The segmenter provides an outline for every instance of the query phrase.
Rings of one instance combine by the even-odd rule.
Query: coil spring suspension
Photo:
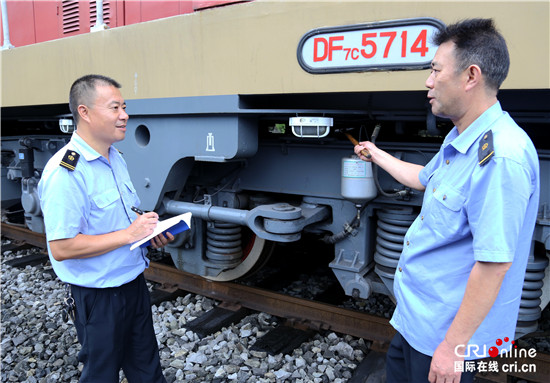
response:
[[[235,224],[220,222],[213,222],[207,226],[206,235],[207,246],[206,255],[210,261],[229,267],[233,267],[240,263],[243,253],[242,248],[241,231],[241,227]]]
[[[403,249],[403,241],[407,232],[417,215],[413,209],[409,207],[394,207],[390,208],[382,209],[377,212],[378,220],[378,226],[376,230],[376,250],[374,254],[374,270],[378,275],[391,294],[393,294],[393,281],[399,258]]]
[[[417,215],[413,209],[408,207],[394,207],[390,208],[382,209],[377,212],[378,220],[376,243],[376,249],[374,257],[375,263],[375,272],[379,275],[390,291],[393,291],[393,284],[394,276],[403,247],[404,236]]]
[[[542,290],[544,284],[543,280],[545,275],[545,271],[549,262],[547,258],[543,256],[534,256],[534,254],[530,256],[527,266],[521,298],[517,325],[516,330],[516,336],[518,337],[534,331],[538,328],[538,321],[542,315],[540,306],[541,302]]]

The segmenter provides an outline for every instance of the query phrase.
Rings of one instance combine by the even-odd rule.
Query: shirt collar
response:
[[[448,134],[444,141],[443,146],[451,145],[460,153],[465,154],[474,142],[476,142],[479,137],[488,130],[488,127],[492,125],[494,121],[500,117],[503,112],[500,103],[497,101],[494,105],[489,108],[464,130],[462,134],[458,134],[456,125]]]
[[[71,142],[82,156],[89,162],[97,159],[103,157],[99,153],[92,148],[84,139],[77,134],[77,131],[74,131],[71,138]],[[111,145],[109,149],[109,155],[111,159],[112,155],[117,150]]]

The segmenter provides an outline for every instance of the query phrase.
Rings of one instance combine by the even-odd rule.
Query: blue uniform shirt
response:
[[[135,218],[135,213],[130,210],[131,206],[139,206],[139,199],[129,177],[126,164],[120,153],[114,147],[110,147],[109,157],[110,163],[93,149],[75,132],[69,143],[51,158],[45,168],[38,186],[38,191],[45,222],[47,241],[72,238],[79,234],[92,235],[104,234],[127,228]],[[83,259],[70,259],[59,262],[53,259],[49,250],[51,262],[56,273],[61,280],[68,283],[86,287],[103,288],[120,286],[135,279],[148,265],[148,260],[145,255],[145,250],[139,247],[130,252],[130,244],[102,255]],[[59,165],[67,149],[75,150],[80,156],[73,172]]]
[[[495,262],[513,262],[505,277],[494,305],[470,341],[466,359],[476,359],[493,347],[497,339],[514,338],[523,282],[539,203],[539,167],[537,153],[530,139],[497,102],[459,135],[456,127],[447,135],[440,150],[420,173],[419,179],[426,188],[421,212],[404,237],[404,247],[395,276],[394,289],[397,305],[391,323],[417,351],[431,356],[442,341],[461,304],[470,272],[476,261]],[[480,167],[478,157],[479,142],[488,130],[493,130],[495,156],[485,165]],[[509,350],[510,342],[504,346]]]

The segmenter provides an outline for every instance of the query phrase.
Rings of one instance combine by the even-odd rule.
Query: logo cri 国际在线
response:
[[[465,372],[466,371],[489,372],[499,372],[499,370],[506,372],[536,372],[536,363],[525,363],[526,358],[536,358],[537,352],[534,348],[518,348],[515,341],[511,341],[508,348],[506,345],[510,340],[507,336],[502,339],[497,339],[494,346],[489,347],[486,345],[481,346],[473,344],[463,345],[458,345],[455,349],[455,353],[458,357],[478,359],[479,360],[467,360],[463,363],[459,361],[455,362],[455,371]],[[492,358],[488,360],[484,359],[488,354]],[[499,351],[499,347],[506,346]]]

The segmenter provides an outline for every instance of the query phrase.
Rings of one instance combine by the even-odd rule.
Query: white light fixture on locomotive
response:
[[[333,125],[333,118],[321,117],[307,117],[293,117],[289,119],[289,124],[291,127],[292,132],[296,137],[303,138],[321,138],[325,137],[330,133],[330,129]]]
[[[74,123],[72,119],[68,118],[62,118],[64,119],[59,119],[59,125],[60,129],[63,133],[72,134],[76,128]]]

